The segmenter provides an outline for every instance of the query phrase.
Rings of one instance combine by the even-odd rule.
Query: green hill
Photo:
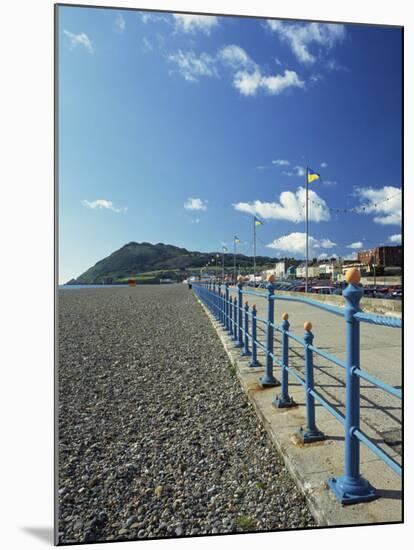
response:
[[[154,245],[146,242],[140,243],[130,242],[97,263],[70,283],[75,284],[94,284],[126,281],[129,278],[136,278],[145,282],[158,282],[159,278],[175,276],[182,279],[187,273],[193,271],[198,272],[200,268],[205,266],[207,262],[219,254],[218,265],[221,271],[221,253],[216,251],[207,253],[187,250],[176,246],[160,243]],[[241,254],[236,254],[236,264],[243,268],[252,267],[252,258]],[[258,265],[274,264],[274,258],[259,256],[255,259]],[[230,268],[233,264],[233,255],[229,253],[226,257],[226,267]]]

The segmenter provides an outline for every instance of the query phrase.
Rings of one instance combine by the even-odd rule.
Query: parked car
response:
[[[330,286],[315,286],[311,288],[311,292],[313,293],[320,294],[330,295],[334,294],[335,288]]]

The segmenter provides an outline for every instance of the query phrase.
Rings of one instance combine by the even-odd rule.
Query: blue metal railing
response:
[[[346,307],[340,308],[306,298],[275,294],[271,279],[267,287],[267,292],[260,292],[244,289],[241,279],[235,288],[213,282],[191,283],[196,295],[208,308],[234,341],[236,347],[242,348],[241,355],[250,358],[248,365],[253,368],[261,365],[258,359],[258,349],[264,353],[264,373],[260,380],[262,387],[280,386],[280,392],[272,403],[279,408],[288,408],[296,405],[289,393],[289,374],[305,388],[306,426],[299,429],[298,434],[304,445],[327,438],[316,426],[315,400],[345,427],[344,473],[341,477],[328,479],[328,485],[341,503],[346,504],[373,500],[379,496],[370,483],[360,475],[360,442],[365,445],[398,475],[402,474],[401,466],[360,430],[360,382],[361,378],[398,399],[402,399],[402,391],[380,380],[360,368],[360,323],[364,322],[392,328],[402,328],[402,322],[399,318],[366,313],[361,311],[359,304],[364,290],[358,285],[360,278],[359,271],[352,270],[347,279],[349,284],[343,293]],[[314,337],[311,322],[305,322],[305,333],[302,337],[290,331],[289,316],[285,312],[281,325],[275,324],[274,317],[275,300],[294,301],[315,307],[344,318],[346,326],[346,361],[342,360],[320,349],[313,344]],[[329,404],[315,388],[313,358],[314,353],[345,370],[345,415]],[[304,347],[304,377],[300,376],[289,364],[289,339]],[[251,296],[263,298],[267,301],[267,315],[265,319],[257,316],[256,305],[251,306],[242,298]],[[275,331],[281,338],[281,359],[277,357],[274,352]],[[266,339],[262,342],[258,336],[258,323],[261,323]],[[274,363],[280,367],[281,381],[277,380],[274,374]]]

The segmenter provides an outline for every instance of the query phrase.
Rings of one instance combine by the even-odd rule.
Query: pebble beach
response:
[[[128,540],[290,529],[315,526],[314,521],[305,502],[247,400],[215,330],[193,294],[184,284],[60,290],[58,300],[59,316],[58,384],[59,390],[58,446],[59,466],[58,503],[60,544],[101,541]]]

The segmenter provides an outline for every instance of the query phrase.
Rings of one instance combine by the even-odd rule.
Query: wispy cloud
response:
[[[306,171],[304,167],[299,165],[298,166],[294,166],[291,171],[284,171],[283,173],[288,176],[293,177],[303,177],[306,175]]]
[[[320,163],[320,165],[322,168],[326,168],[328,166],[327,162],[324,161]]]
[[[358,209],[359,213],[368,214],[375,214],[374,218],[374,222],[383,225],[400,225],[402,220],[402,195],[399,188],[392,186],[385,186],[382,188],[363,187],[355,189],[357,196],[359,196],[361,204]]]
[[[353,249],[356,250],[363,248],[363,242],[359,241],[355,242],[354,242],[348,245],[347,244],[347,248]]]
[[[260,66],[255,63],[243,48],[233,44],[221,48],[215,56],[205,53],[197,55],[192,51],[184,52],[180,50],[177,54],[171,54],[167,56],[170,61],[176,63],[182,76],[189,81],[197,81],[199,76],[218,76],[217,67],[219,63],[233,74],[233,86],[241,95],[254,96],[261,90],[270,95],[277,95],[290,88],[303,88],[305,84],[295,71],[285,70],[282,74],[270,75],[264,74]]]
[[[151,42],[145,37],[143,37],[141,43],[142,41],[142,50],[146,52],[152,51],[153,50],[153,46]]]
[[[173,14],[176,30],[186,33],[195,34],[193,33],[201,32],[207,35],[211,34],[211,30],[219,25],[218,17],[214,16],[202,15],[180,14]]]
[[[194,218],[196,219],[191,219],[190,222],[191,223],[197,224],[200,223],[200,219],[198,218]]]
[[[203,211],[207,210],[207,201],[199,198],[188,198],[184,203],[184,208],[188,210],[199,210]]]
[[[245,68],[255,69],[257,66],[244,49],[236,45],[233,44],[225,46],[218,51],[217,57],[226,65],[233,69],[238,70]]]
[[[115,20],[115,31],[121,34],[125,31],[126,26],[126,22],[124,18],[121,14],[118,14]]]
[[[75,34],[69,31],[63,30],[64,34],[68,37],[71,50],[75,48],[79,45],[85,48],[91,55],[94,51],[92,43],[88,36],[84,33]]]
[[[393,234],[395,235],[391,235],[388,239],[388,241],[394,244],[401,244],[402,240],[402,235],[400,234]]]
[[[201,53],[198,57],[193,51],[183,52],[181,50],[176,54],[172,54],[168,55],[168,60],[176,64],[178,68],[179,73],[188,81],[194,82],[198,81],[200,77],[213,77],[218,75],[215,66],[215,59],[206,53]]]
[[[322,184],[328,187],[331,187],[337,185],[338,183],[337,181],[327,180],[322,179]]]
[[[345,26],[340,24],[314,23],[288,23],[276,20],[267,20],[266,24],[268,29],[277,34],[280,39],[289,45],[293,53],[300,63],[311,65],[315,63],[324,48],[329,50],[339,42],[344,40],[346,33]],[[315,47],[316,51],[311,51],[311,47]]]
[[[105,209],[110,210],[117,213],[125,212],[129,209],[126,207],[122,208],[118,208],[114,206],[113,202],[105,199],[98,199],[94,201],[89,201],[85,199],[85,200],[82,201],[83,206],[87,207],[91,209]]]
[[[264,219],[274,219],[287,220],[298,224],[304,220],[304,208],[306,197],[306,191],[303,187],[299,187],[296,193],[289,191],[285,191],[280,194],[279,202],[265,202],[258,200],[250,202],[241,202],[233,204],[235,210],[255,215]],[[327,221],[330,219],[330,212],[326,203],[315,191],[309,189],[309,220],[316,222]]]
[[[290,165],[290,162],[288,160],[278,159],[276,160],[272,160],[272,164],[280,166],[286,166]]]
[[[306,233],[298,232],[294,232],[279,238],[266,245],[267,247],[275,250],[287,252],[305,257],[306,251]],[[320,249],[330,249],[336,246],[336,244],[328,238],[319,239],[309,236],[309,252],[310,256],[315,256]]]
[[[166,14],[159,13],[143,12],[138,14],[144,24],[151,22],[164,21],[166,22],[171,20],[170,19]]]

